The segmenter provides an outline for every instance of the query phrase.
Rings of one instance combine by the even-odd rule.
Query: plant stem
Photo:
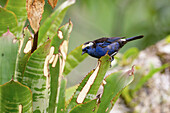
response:
[[[33,47],[32,48],[31,53],[32,53],[37,49],[38,37],[38,30],[34,35]]]

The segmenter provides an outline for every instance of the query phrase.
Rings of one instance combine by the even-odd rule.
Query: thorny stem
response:
[[[37,49],[38,37],[38,30],[34,35],[33,47],[32,48],[31,53],[32,53]]]

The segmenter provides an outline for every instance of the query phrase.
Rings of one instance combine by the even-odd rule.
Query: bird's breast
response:
[[[88,54],[94,57],[99,58],[103,56],[108,52],[109,55],[112,55],[115,51],[119,50],[119,43],[116,42],[108,45],[104,45],[104,43],[101,47],[101,45],[97,45],[96,48],[94,48],[89,51],[88,50]]]

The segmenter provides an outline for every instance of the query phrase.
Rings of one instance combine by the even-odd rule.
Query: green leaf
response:
[[[97,77],[96,77],[94,82],[91,86],[90,90],[89,90],[87,98],[84,100],[86,101],[90,100],[93,94],[94,97],[96,95],[100,85],[101,85],[101,84],[106,73],[110,66],[110,56],[108,55],[105,56],[100,58],[99,61],[101,63],[99,67],[98,73],[96,74],[98,74]]]
[[[79,112],[84,113],[94,113],[97,108],[98,103],[97,105],[97,99],[93,99],[95,100],[92,100],[88,102],[81,104],[78,105],[71,110],[70,113],[81,113]]]
[[[42,43],[46,42],[45,41],[48,37],[51,38],[55,35],[57,30],[62,22],[68,7],[75,3],[75,0],[68,0],[66,1],[57,8],[59,9],[57,9],[44,21],[40,27],[39,32],[38,38],[39,37],[38,41],[38,45],[39,47]]]
[[[61,64],[64,65],[65,60],[63,56],[64,53],[66,57],[68,46],[68,40],[73,26],[71,21],[68,21],[70,22],[66,24],[59,28],[58,33],[60,32],[60,35],[56,34],[53,38],[52,42],[51,43],[51,47],[54,47],[54,51],[53,55],[54,55],[56,59],[57,56],[57,63],[52,62],[52,64],[50,64],[50,74],[51,78],[50,87],[50,92],[51,92],[49,103],[49,112],[51,113],[52,111],[52,113],[56,111],[55,108],[56,110],[56,104],[57,102],[59,106],[60,105],[57,101],[57,99],[59,95],[58,94],[57,96],[58,92],[65,90],[65,88],[63,89],[58,89],[58,86],[60,86],[61,88],[61,78],[65,78],[64,77],[62,74],[61,70],[63,70],[60,68],[64,66],[61,66]],[[62,46],[64,47],[64,50],[61,50],[61,48]],[[63,46],[63,43],[67,44],[65,45]],[[55,65],[53,67],[53,64],[57,64]],[[62,38],[58,37],[61,36]],[[63,87],[65,86],[62,86],[62,88]],[[64,60],[61,60],[62,59]]]
[[[83,86],[85,86],[86,83],[91,75],[93,74],[94,70],[92,70],[92,71],[88,73],[81,83],[80,83],[78,87],[74,93],[74,95],[72,95],[72,97],[69,103],[69,106],[68,104],[66,111],[67,109],[67,113],[69,111],[77,105],[78,105],[77,100],[76,102],[77,97],[81,90],[82,90]]]
[[[0,0],[0,4],[2,8],[3,7],[6,5],[7,1],[8,0]]]
[[[44,11],[42,15],[42,18],[40,24],[41,26],[41,22],[42,24],[44,20],[48,18],[53,11],[52,6],[51,8],[50,3],[49,5],[47,0],[45,0]]]
[[[17,60],[16,65],[14,79],[15,77],[15,81],[16,80],[20,82],[21,82],[23,78],[23,74],[26,66],[27,61],[28,63],[28,58],[30,57],[31,53],[31,51],[27,53],[24,53],[24,50],[28,41],[30,40],[28,39],[32,37],[31,36],[30,32],[26,26],[24,29],[24,38],[20,39],[20,46],[21,46],[17,56]]]
[[[14,26],[14,27],[16,30],[16,32],[14,32],[14,35],[18,36],[16,37],[20,37],[20,36],[22,32],[22,30],[24,26],[27,16],[26,7],[26,1],[24,0],[8,0],[7,5],[5,7],[6,9],[12,11],[14,14],[15,12],[15,14],[17,18],[17,22],[18,22],[17,26]],[[3,17],[7,19],[8,18],[10,17]],[[11,19],[10,21],[8,21],[10,24]]]
[[[26,6],[26,1],[24,0],[14,0],[16,1],[12,0],[8,0],[7,4],[6,4],[5,8],[15,13],[17,17],[18,21],[19,19],[21,23],[24,24],[23,22],[25,21],[27,17]]]
[[[131,91],[130,88],[131,85],[133,85],[133,81],[130,85],[130,86],[128,86],[123,90],[121,95],[123,98],[126,104],[130,106],[130,107],[134,107],[135,104],[131,102],[133,98],[133,94],[129,91]],[[134,79],[134,81],[135,81],[135,80]],[[131,96],[131,94],[132,94],[132,95]]]
[[[69,53],[67,57],[64,71],[64,75],[66,76],[67,75],[80,63],[88,56],[87,54],[81,55],[82,53],[82,45],[79,46]]]
[[[79,85],[74,85],[76,86],[73,86],[69,88],[66,89],[66,107],[69,103],[69,98],[70,100],[72,96],[76,90],[78,86]]]
[[[44,65],[47,54],[49,53],[51,40],[49,38],[49,40],[32,53],[29,59],[28,60],[28,64],[27,62],[26,67],[25,69],[23,78],[22,83],[30,88],[32,92],[33,96],[33,111],[36,112],[47,112],[49,97],[48,91],[49,83],[48,85],[49,80],[47,75],[46,77],[44,74]]]
[[[106,77],[105,80],[104,91],[100,100],[101,100],[101,102],[98,109],[98,113],[100,113],[109,112],[120,95],[123,89],[133,81],[134,77],[133,73],[134,71],[133,66],[132,69],[125,73],[119,72],[113,73]]]
[[[28,87],[23,85],[18,82],[16,82],[12,80],[11,81],[3,85],[0,85],[0,109],[1,113],[20,113],[20,112],[27,113],[25,112],[29,113],[32,113],[32,96],[31,91]],[[19,111],[19,107],[21,111],[22,109],[22,111],[19,112]]]
[[[57,104],[56,100],[57,100],[58,86],[59,71],[59,65],[60,65],[58,61],[57,62],[55,67],[52,67],[51,63],[50,66],[50,77],[51,75],[50,80],[51,78],[50,83],[50,93],[49,108],[49,113],[51,113],[55,112],[56,106],[56,102]]]
[[[57,113],[64,113],[65,111],[65,96],[66,82],[66,78],[65,80],[62,76],[60,85],[59,90],[59,97],[58,95],[59,99],[57,105]]]
[[[26,8],[26,1],[22,0],[8,0],[6,6],[5,4],[5,8],[0,8],[0,18],[1,16],[0,21],[0,35],[5,32],[7,28],[9,28],[13,34],[17,37],[20,37],[23,28],[27,17]]]
[[[15,34],[14,32],[16,32],[16,27],[18,24],[16,15],[11,11],[8,10],[0,7],[0,18],[1,16],[0,21],[0,36],[7,31],[7,28],[9,28],[11,32]]]
[[[2,37],[0,37],[0,85],[1,85],[9,81],[9,79],[10,81],[13,75],[14,75],[15,67],[16,60],[18,47],[18,43],[17,39],[15,39],[14,35],[8,30],[7,32],[2,35]]]
[[[110,58],[107,54],[106,56],[100,58],[98,62],[98,64],[95,70],[92,71],[86,76],[78,87],[67,108],[67,112],[71,110],[72,108],[78,104],[80,104],[86,102],[95,98],[96,98],[96,95],[100,85],[101,85],[102,82],[106,72],[109,67],[110,63]]]

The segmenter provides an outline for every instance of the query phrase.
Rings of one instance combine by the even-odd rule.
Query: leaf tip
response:
[[[7,32],[1,35],[4,37],[9,37],[7,36],[11,37],[15,37],[13,33],[10,32],[9,27],[7,28]],[[0,36],[0,38],[1,38],[1,37]]]
[[[129,76],[134,75],[134,69],[135,65],[133,65],[131,69],[132,70],[130,70],[127,72]]]
[[[57,4],[58,0],[48,0],[48,2],[51,6],[53,9],[54,9]]]

